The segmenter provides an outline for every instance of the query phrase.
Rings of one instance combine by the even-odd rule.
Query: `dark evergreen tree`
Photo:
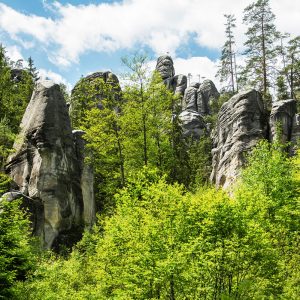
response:
[[[40,77],[39,78],[39,74],[36,67],[35,67],[33,59],[30,56],[28,59],[28,65],[27,70],[31,76],[34,81],[38,81]]]
[[[233,33],[233,29],[237,26],[235,24],[236,18],[232,15],[225,15],[226,21],[225,27],[226,39],[225,43],[222,48],[222,50],[219,69],[216,75],[216,77],[220,78],[221,83],[223,84],[225,89],[227,90],[229,89],[233,94],[237,89],[238,91],[237,84],[235,81],[236,75],[236,66],[234,48],[235,42]]]

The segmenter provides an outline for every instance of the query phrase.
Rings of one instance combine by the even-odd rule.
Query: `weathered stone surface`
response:
[[[204,121],[202,115],[195,111],[185,110],[179,115],[179,119],[180,119],[183,132],[183,137],[186,138],[192,138],[195,140],[199,140],[200,138],[201,137],[205,135],[207,131],[205,122]]]
[[[172,82],[174,93],[183,97],[185,91],[187,87],[187,77],[184,75],[181,74],[179,75],[174,76]]]
[[[197,111],[204,115],[205,115],[210,113],[210,107],[213,101],[219,100],[218,99],[220,95],[214,84],[211,80],[207,79],[202,82],[197,92],[197,106],[198,110]]]
[[[81,130],[73,130],[73,135],[75,146],[77,158],[79,165],[81,177],[80,178],[80,182],[82,193],[84,207],[83,214],[83,218],[85,225],[90,226],[94,223],[95,219],[96,212],[95,201],[91,201],[91,199],[94,199],[94,174],[92,166],[85,162],[85,147],[86,141],[85,143],[84,136],[85,132]]]
[[[197,91],[200,85],[199,83],[193,83],[187,88],[186,88],[182,102],[182,110],[187,110],[198,111],[197,102]]]
[[[155,69],[161,76],[167,88],[176,94],[181,96],[182,98],[187,85],[187,77],[184,75],[180,74],[175,76],[175,71],[172,58],[171,57],[167,55],[162,55],[164,56],[160,56],[157,60],[156,69]]]
[[[7,171],[18,186],[21,193],[43,204],[44,210],[44,221],[42,227],[39,231],[46,248],[50,248],[54,242],[62,232],[72,231],[74,227],[78,227],[83,223],[84,205],[81,184],[81,172],[80,167],[82,163],[76,153],[67,107],[62,94],[58,85],[54,84],[50,81],[45,81],[37,84],[30,102],[23,117],[21,125],[21,132],[14,145],[15,152],[9,158],[7,166]],[[93,202],[94,198],[89,200]]]
[[[174,71],[173,61],[171,57],[167,55],[162,55],[164,56],[160,56],[157,60],[156,69],[156,71],[158,71],[164,81],[165,80],[171,78],[175,75],[175,69]]]
[[[275,140],[280,133],[280,138],[281,142],[285,143],[286,142],[291,141],[293,129],[294,117],[296,113],[296,101],[292,99],[287,100],[277,101],[273,103],[270,118],[270,141]]]
[[[213,142],[213,148],[212,153],[213,157],[211,179],[219,187],[223,186],[227,190],[238,176],[241,168],[245,162],[245,153],[249,152],[257,143],[260,139],[267,138],[267,120],[266,113],[261,96],[257,91],[252,90],[241,92],[234,96],[222,106],[218,115],[218,119],[215,130],[212,134]]]
[[[300,144],[300,114],[295,114],[293,118],[292,132],[291,135],[291,145],[290,154],[295,156],[297,148],[299,149]]]

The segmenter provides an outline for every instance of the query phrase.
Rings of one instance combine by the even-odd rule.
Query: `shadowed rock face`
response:
[[[72,132],[68,110],[59,86],[48,80],[37,84],[30,102],[23,117],[21,125],[21,132],[14,144],[14,154],[10,156],[6,167],[7,171],[18,186],[20,192],[41,204],[44,211],[44,219],[38,230],[46,248],[50,248],[62,232],[67,233],[82,225],[93,221],[91,215],[84,219],[84,206],[89,204],[85,204],[82,190],[82,156],[78,155]],[[88,200],[90,206],[93,206],[94,198]]]
[[[222,106],[219,113],[216,127],[212,135],[213,141],[213,147],[212,151],[213,159],[212,165],[213,169],[211,175],[211,181],[215,182],[218,187],[223,186],[225,189],[230,187],[230,185],[238,176],[245,161],[245,153],[249,152],[257,143],[260,139],[267,138],[267,118],[261,96],[256,90],[250,90],[249,91],[241,92],[234,96]]]
[[[198,140],[207,133],[207,128],[202,116],[198,112],[194,111],[184,110],[179,116],[180,122],[181,120],[181,125],[184,139],[185,138],[193,138],[194,140]]]
[[[296,113],[296,101],[292,99],[286,100],[278,101],[274,102],[272,108],[270,118],[270,140],[273,141],[279,133],[281,137],[281,142],[285,143],[286,142],[291,141],[293,128],[294,117]]]
[[[213,82],[212,81],[207,79],[202,82],[197,92],[197,104],[198,110],[201,114],[205,115],[210,113],[210,107],[213,101],[217,101],[220,95]]]
[[[193,111],[198,112],[197,99],[197,92],[200,85],[199,83],[191,83],[191,85],[190,86],[186,88],[182,102],[182,110],[189,110]]]
[[[183,110],[185,109],[197,111],[203,115],[206,115],[210,113],[210,106],[213,101],[217,101],[220,95],[214,84],[211,80],[205,80],[201,85],[198,83],[192,83],[185,91],[183,99],[183,105],[182,103]]]

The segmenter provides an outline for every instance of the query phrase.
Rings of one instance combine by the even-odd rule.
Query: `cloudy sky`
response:
[[[176,74],[183,74],[192,73],[194,82],[198,80],[199,76],[214,79],[217,61],[220,54],[220,48],[224,42],[224,14],[235,14],[237,21],[237,27],[235,31],[237,46],[237,51],[241,53],[243,49],[245,27],[242,23],[243,9],[255,0],[122,0],[118,1],[108,0],[104,1],[96,0],[65,0],[61,1],[41,0],[0,0],[0,41],[6,48],[8,55],[14,60],[21,58],[26,59],[31,56],[43,77],[48,77],[56,81],[66,83],[70,88],[81,76],[95,71],[110,70],[117,74],[123,73],[126,69],[121,63],[121,57],[132,54],[141,50],[147,52],[154,67],[156,58],[160,55],[168,53],[173,56]],[[270,0],[271,7],[276,16],[275,22],[278,30],[289,33],[293,36],[300,35],[300,0]]]

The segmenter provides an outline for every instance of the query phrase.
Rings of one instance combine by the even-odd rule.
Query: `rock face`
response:
[[[297,146],[299,149],[300,137],[300,114],[295,114],[293,118],[292,130],[291,135],[291,144],[292,144],[290,149],[290,153],[291,155],[295,155],[296,154],[296,150]]]
[[[270,141],[276,140],[277,135],[280,134],[280,138],[283,143],[291,141],[292,136],[294,119],[296,112],[296,101],[292,99],[286,100],[278,101],[274,102],[272,108],[270,118]]]
[[[169,79],[173,77],[175,74],[175,72],[172,58],[170,56],[166,55],[162,56],[161,56],[157,59],[156,72],[157,70],[160,74],[163,80]]]
[[[21,132],[14,145],[14,154],[10,156],[7,166],[7,171],[18,186],[21,193],[39,203],[43,206],[43,213],[44,217],[38,231],[45,247],[49,248],[61,240],[61,236],[69,234],[84,224],[93,222],[94,212],[91,212],[94,202],[92,194],[87,187],[91,170],[84,170],[83,164],[82,143],[77,134],[73,137],[68,110],[59,86],[48,80],[37,84],[30,102],[23,117],[21,125]]]
[[[99,100],[98,108],[102,108],[101,100],[106,96],[106,92],[101,87],[100,80],[112,87],[112,91],[117,102],[121,99],[121,89],[118,78],[116,75],[109,71],[104,72],[96,72],[89,75],[79,80],[74,87],[71,93],[71,98],[76,99],[78,93],[81,94],[88,89],[94,89],[97,91],[94,97]],[[70,110],[71,112],[74,108],[76,111],[76,107],[73,107],[74,104],[71,104]],[[76,103],[76,102],[73,101],[71,102]]]
[[[191,85],[185,90],[183,99],[182,104],[182,109],[185,110],[191,110],[197,112],[198,112],[197,99],[197,92],[200,85],[200,83],[191,83]]]
[[[217,101],[220,95],[213,82],[212,81],[207,79],[202,82],[197,92],[197,104],[198,110],[201,114],[205,115],[210,113],[210,107],[213,101]]]
[[[249,91],[241,92],[234,96],[221,107],[218,117],[216,127],[212,135],[213,141],[213,146],[212,153],[213,157],[211,179],[219,187],[229,188],[230,184],[238,177],[241,168],[245,161],[245,153],[250,151],[257,143],[260,139],[267,138],[267,118],[261,96],[256,90],[250,90]]]
[[[191,138],[195,140],[198,140],[207,133],[207,128],[202,116],[198,112],[194,111],[184,110],[179,116],[183,133],[183,137],[186,138]]]
[[[162,55],[164,56],[160,56],[157,60],[156,70],[161,76],[167,88],[174,92],[174,93],[180,95],[182,98],[187,85],[187,77],[184,75],[176,75],[175,77],[175,71],[172,58],[171,57],[167,55]]]
[[[183,103],[182,105],[183,109],[187,109],[196,111],[202,114],[202,115],[206,115],[210,113],[210,106],[213,101],[217,101],[220,95],[214,84],[211,80],[205,80],[202,84],[198,83],[192,83],[185,91],[183,99]]]

